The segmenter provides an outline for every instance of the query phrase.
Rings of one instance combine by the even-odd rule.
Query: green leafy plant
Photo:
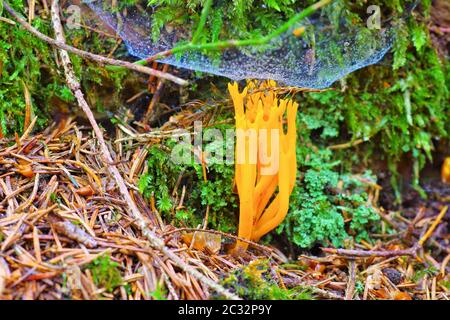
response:
[[[159,146],[152,146],[149,150],[149,156],[147,160],[147,172],[142,175],[139,180],[138,185],[140,192],[147,198],[154,197],[156,201],[157,207],[160,210],[164,213],[169,213],[173,206],[171,196],[171,188],[175,185],[178,175],[181,171],[181,168],[177,166],[171,161],[170,156],[167,151],[163,151]]]
[[[330,162],[331,152],[327,150],[322,150],[316,154],[308,154],[311,158],[307,161],[299,161],[306,169],[300,182],[295,188],[291,196],[290,209],[287,217],[277,231],[285,233],[291,242],[301,247],[310,247],[317,242],[324,243],[331,241],[334,246],[342,246],[345,239],[354,234],[357,241],[362,239],[369,240],[367,231],[379,217],[373,207],[368,202],[368,197],[365,191],[367,187],[360,180],[349,174],[341,174],[333,169],[340,162]],[[298,153],[300,157],[305,148],[298,147]],[[366,174],[366,179],[375,179],[370,174]],[[345,223],[345,216],[350,220],[349,225]]]
[[[167,292],[163,285],[158,283],[155,290],[149,293],[150,296],[155,300],[167,300],[166,295],[167,297]]]
[[[154,196],[157,207],[171,222],[174,217],[174,222],[193,227],[201,223],[206,211],[209,210],[208,227],[227,232],[234,232],[236,228],[236,219],[235,210],[237,206],[236,195],[233,191],[234,168],[232,164],[213,162],[207,164],[207,179],[204,178],[202,166],[197,156],[191,156],[191,162],[184,164],[175,164],[170,157],[170,152],[176,144],[175,140],[167,140],[162,145],[150,147],[147,160],[147,169],[139,178],[138,185],[140,192],[148,199]],[[172,192],[181,174],[183,178],[182,183],[186,188],[186,193],[184,201],[185,207],[175,210],[172,197]],[[204,141],[203,150],[210,154],[214,154],[218,148],[223,148],[222,141],[214,143]],[[228,125],[217,125],[212,128],[222,130],[223,137],[226,130],[232,127]]]
[[[109,255],[101,255],[91,262],[87,267],[92,272],[92,276],[94,283],[98,286],[105,288],[107,292],[112,292],[114,289],[122,284],[122,279],[118,262],[112,261]]]

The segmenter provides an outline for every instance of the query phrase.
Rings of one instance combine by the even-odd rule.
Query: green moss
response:
[[[41,128],[46,125],[51,114],[60,110],[67,112],[71,106],[77,107],[73,96],[66,84],[64,73],[56,64],[54,48],[32,35],[17,23],[13,26],[3,21],[0,24],[0,129],[4,135],[10,135],[16,132],[20,134],[23,130],[26,104],[24,95],[25,87],[29,90],[31,97],[32,115],[38,117],[36,129]],[[87,62],[75,55],[71,55],[74,68],[86,92],[90,92],[95,97],[96,90],[88,90],[95,85],[103,85],[109,82],[114,89],[110,88],[109,92],[113,91],[117,103],[118,98],[126,71],[108,73],[103,66]],[[82,49],[107,55],[115,44],[113,39],[101,37],[96,33],[83,28],[65,30],[68,43],[80,47],[79,43],[83,43]],[[53,33],[50,18],[41,13],[32,22],[33,27],[42,33],[51,36]],[[15,11],[26,17],[25,5],[27,1],[15,0],[9,2]],[[8,14],[0,8],[0,15],[9,18]]]
[[[288,17],[297,12],[296,7],[301,2],[293,0],[237,0],[233,1],[216,1],[213,5],[213,13],[208,16],[205,29],[200,35],[199,42],[202,43],[215,41],[219,39],[236,38],[246,38],[268,33],[278,27],[285,21],[285,17]],[[185,27],[191,25],[191,30],[195,30],[200,19],[200,14],[204,1],[200,0],[148,0],[148,5],[156,5],[152,33],[154,39],[159,39],[160,29],[169,22],[173,24]]]
[[[348,157],[348,149],[336,153],[335,157],[344,159],[348,167],[364,158],[369,166],[372,155],[376,161],[382,160],[387,162],[393,175],[392,184],[400,197],[398,189],[399,181],[398,167],[404,155],[409,155],[414,165],[414,174],[413,185],[419,189],[419,173],[427,161],[432,161],[432,153],[437,142],[445,143],[449,139],[450,123],[449,88],[443,84],[448,83],[448,65],[441,62],[433,48],[429,46],[421,48],[421,52],[408,52],[405,56],[405,65],[395,72],[388,66],[373,66],[349,76],[345,81],[346,92],[332,91],[324,93],[307,95],[307,100],[302,102],[301,118],[309,132],[320,132],[319,138],[314,141],[319,147],[344,142],[352,142],[362,138],[363,144],[350,150],[354,157]]]
[[[152,146],[149,150],[149,155],[147,159],[147,169],[139,179],[138,186],[141,193],[148,199],[154,194],[157,207],[169,221],[179,224],[194,227],[201,223],[206,213],[206,208],[209,207],[209,214],[208,227],[226,232],[234,232],[236,228],[236,222],[237,196],[233,191],[234,165],[213,162],[208,164],[206,181],[204,180],[202,166],[193,155],[189,164],[177,165],[172,161],[170,152],[177,143],[173,140],[167,140],[160,146]],[[184,184],[186,191],[184,202],[185,208],[176,210],[172,193],[181,174],[182,178],[178,193]],[[216,144],[204,141],[204,151],[214,152],[213,148],[223,148],[222,144]],[[224,136],[224,130],[230,126],[219,125],[213,128],[222,130]]]
[[[16,132],[21,133],[23,129],[26,104],[25,99],[25,87],[28,89],[32,97],[32,113],[39,117],[38,126],[45,124],[43,114],[47,106],[44,102],[53,90],[53,85],[56,80],[53,76],[55,72],[55,65],[52,59],[52,49],[20,27],[1,22],[0,28],[0,128],[4,135],[10,134]],[[50,29],[49,22],[37,17],[33,22],[33,26],[40,31],[44,33],[48,33]],[[16,1],[11,2],[12,7],[20,12],[23,12],[23,1]]]
[[[87,267],[91,271],[93,280],[95,285],[106,289],[106,291],[111,292],[117,287],[122,284],[122,279],[121,274],[119,268],[119,263],[112,261],[109,255],[102,255],[97,258],[90,263]]]
[[[267,260],[262,259],[253,261],[241,269],[234,270],[229,276],[221,281],[222,285],[238,294],[241,298],[252,300],[313,300],[313,295],[307,288],[298,287],[290,289],[285,289],[278,286],[275,281],[271,278],[270,273],[271,269]]]
[[[199,209],[209,207],[210,215],[208,223],[210,228],[232,233],[237,230],[237,215],[238,201],[237,194],[233,192],[234,174],[234,164],[228,164],[224,161],[220,163],[212,161],[208,164],[207,177],[207,181],[204,182],[202,168],[199,163],[193,163],[192,168],[195,172],[196,179],[192,183],[192,191],[187,202],[188,206]],[[216,149],[223,149],[222,141],[215,141],[218,143],[204,142],[204,152],[211,154],[215,154]],[[217,125],[210,128],[220,130],[224,139],[226,136],[225,129],[233,129],[233,125]],[[222,150],[224,154],[226,150]]]
[[[165,285],[159,284],[157,284],[157,286],[155,290],[149,293],[150,296],[155,300],[167,300],[166,295],[167,297],[167,291],[164,286]]]
[[[290,199],[290,209],[287,217],[277,231],[286,235],[291,242],[301,247],[308,248],[318,242],[324,244],[328,241],[332,242],[334,246],[342,246],[344,240],[353,236],[358,241],[363,239],[369,240],[368,230],[376,227],[379,217],[375,210],[369,202],[367,193],[368,185],[362,181],[370,181],[375,183],[375,178],[368,172],[360,177],[349,174],[341,174],[336,168],[340,163],[339,161],[331,162],[331,152],[325,149],[315,152],[307,147],[300,145],[297,150],[300,169],[303,175],[301,180],[295,187]],[[346,225],[344,220],[345,215],[349,221]]]
[[[286,235],[291,242],[301,247],[309,247],[316,243],[332,242],[336,246],[341,246],[344,239],[352,236],[357,241],[369,238],[369,231],[376,231],[379,226],[377,215],[367,202],[367,194],[358,181],[353,179],[353,174],[384,162],[391,174],[391,183],[399,201],[401,196],[400,190],[404,180],[410,180],[407,175],[399,173],[401,166],[411,167],[412,186],[425,196],[420,187],[420,172],[427,162],[433,162],[433,152],[438,144],[449,145],[450,125],[449,64],[440,59],[431,44],[426,26],[426,17],[415,16],[403,21],[394,45],[392,55],[387,56],[384,63],[366,68],[348,76],[336,85],[337,90],[318,93],[310,93],[298,98],[300,106],[298,132],[299,137],[298,156],[299,171],[302,177],[293,192],[288,217],[277,231]],[[331,151],[328,146],[346,143],[347,147]],[[336,184],[339,180],[344,182],[342,192],[336,193]],[[351,221],[344,224],[344,212]],[[375,175],[368,180],[377,181]],[[422,7],[426,13],[430,7]]]
[[[139,191],[149,200],[153,195],[156,201],[157,208],[164,213],[168,213],[173,209],[173,205],[171,195],[172,190],[175,185],[178,176],[181,172],[182,168],[175,165],[170,158],[170,154],[166,151],[162,150],[160,146],[151,146],[148,151],[149,155],[147,159],[147,171],[140,178],[138,183]]]
[[[391,183],[399,200],[401,180],[409,177],[399,175],[399,168],[406,156],[411,162],[412,185],[420,192],[420,172],[426,163],[433,160],[433,151],[438,143],[448,144],[450,129],[450,109],[448,83],[448,63],[441,61],[429,41],[426,29],[411,18],[404,25],[393,49],[392,64],[372,66],[348,76],[339,85],[343,90],[307,94],[300,98],[298,159],[299,169],[304,178],[296,187],[291,198],[291,208],[287,219],[279,230],[284,231],[292,242],[302,247],[308,247],[317,242],[329,241],[338,246],[350,235],[356,236],[356,240],[368,239],[368,231],[375,225],[376,213],[366,204],[367,196],[360,186],[351,186],[358,181],[351,181],[352,173],[380,162],[386,162],[391,173]],[[340,179],[346,185],[344,194],[329,193]],[[347,142],[348,147],[331,152],[326,147]],[[342,214],[345,210],[351,220],[350,224],[345,225]]]

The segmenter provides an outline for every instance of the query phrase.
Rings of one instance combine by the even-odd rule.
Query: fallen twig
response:
[[[400,256],[413,256],[413,257],[417,255],[417,251],[422,247],[418,244],[417,244],[412,247],[408,249],[402,250],[380,251],[382,250],[363,250],[345,249],[325,248],[321,248],[321,250],[327,253],[350,257],[359,257],[363,258],[372,257],[387,257],[385,258]]]
[[[159,101],[162,90],[164,86],[164,79],[163,81],[162,79],[157,82],[157,86],[154,93],[151,101],[147,109],[146,113],[144,117],[144,121],[146,124],[149,120],[151,116],[155,106]],[[166,63],[163,67],[163,72],[165,72],[168,70],[168,66]]]
[[[52,223],[56,231],[66,236],[71,239],[83,244],[88,248],[93,248],[97,247],[97,241],[94,239],[87,233],[82,229],[72,223],[68,221],[56,221]]]
[[[348,262],[348,270],[349,270],[347,286],[345,294],[345,300],[352,300],[355,292],[356,278],[356,261],[352,260]]]

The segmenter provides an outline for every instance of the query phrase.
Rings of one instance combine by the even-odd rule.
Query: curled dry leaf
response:
[[[393,295],[394,300],[413,300],[411,296],[408,293],[400,291],[396,291]]]
[[[218,253],[221,247],[221,234],[215,234],[204,232],[200,232],[198,231],[193,233],[187,233],[182,235],[182,240],[189,246],[197,250],[203,250],[207,249],[210,253]]]
[[[326,269],[326,266],[323,264],[319,263],[316,261],[309,261],[308,264],[308,272],[310,272],[311,276],[316,279],[319,279],[323,277],[323,274]]]
[[[78,195],[86,197],[94,195],[95,192],[94,189],[89,185],[82,187],[77,190],[76,191],[76,192]]]
[[[26,163],[28,164],[21,164],[17,165],[17,172],[24,176],[24,177],[31,178],[35,175],[34,174],[32,167],[30,163]]]
[[[384,288],[381,288],[377,290],[373,290],[373,294],[377,297],[381,299],[391,299],[391,297],[388,291]]]

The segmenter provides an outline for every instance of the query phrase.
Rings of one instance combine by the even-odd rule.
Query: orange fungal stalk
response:
[[[442,182],[450,184],[450,157],[446,157],[442,166],[441,172]]]

